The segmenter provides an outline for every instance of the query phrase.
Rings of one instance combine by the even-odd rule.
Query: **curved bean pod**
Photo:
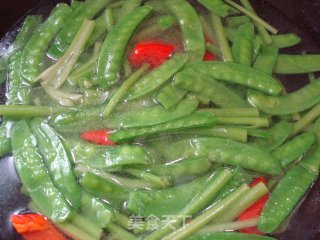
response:
[[[310,173],[309,171],[304,168],[300,166],[295,166],[291,169],[290,169],[280,181],[270,196],[269,199],[264,207],[258,222],[258,229],[263,232],[268,233],[275,231],[291,212],[294,207],[296,206],[307,190],[317,177],[314,173]]]
[[[260,139],[253,142],[252,145],[255,146],[259,147],[265,150],[270,151],[278,147],[289,137],[293,127],[292,124],[285,121],[281,121],[277,123],[269,130],[268,131],[271,136],[269,139],[261,140]]]
[[[282,90],[281,84],[271,76],[263,72],[249,67],[234,63],[228,62],[222,62],[217,61],[213,62],[197,62],[189,66],[195,71],[209,76],[210,76],[216,79],[249,87],[271,95],[278,95]]]
[[[122,118],[121,123],[121,127],[128,128],[144,127],[151,126],[163,123],[184,117],[190,114],[196,110],[198,105],[198,101],[191,99],[185,99],[178,104],[172,109],[167,110],[160,106],[156,106],[152,107],[144,108],[135,112],[126,114],[120,118]]]
[[[78,209],[80,206],[80,190],[69,159],[69,155],[65,148],[63,143],[55,131],[45,122],[40,118],[34,118],[30,123],[31,129],[37,141],[39,150],[44,158],[49,173],[54,183],[58,189],[70,204],[73,208]]]
[[[248,23],[241,25],[237,30],[233,43],[232,48],[232,52],[234,60],[234,62],[248,66],[251,66],[253,54],[253,46],[255,34],[254,33],[254,25],[251,23]]]
[[[181,100],[185,95],[187,91],[182,89],[180,89],[171,84],[169,84],[160,89],[156,96],[156,99],[164,108],[169,109],[174,106],[181,101]]]
[[[262,71],[266,72],[266,73],[271,75],[277,61],[278,53],[278,48],[277,48],[270,46],[263,46],[258,55],[254,63],[253,67]]]
[[[189,56],[189,61],[201,61],[205,53],[205,42],[201,23],[199,18],[195,10],[187,1],[183,0],[165,0],[166,5],[172,13],[177,19],[184,37],[184,41],[185,49]]]
[[[223,108],[243,108],[247,107],[247,104],[244,99],[243,99],[226,86],[218,82],[214,79],[206,75],[196,73],[192,71],[185,70],[177,73],[174,77],[174,84],[180,88],[185,89],[192,92],[209,99],[216,105]]]
[[[265,174],[272,175],[278,175],[281,171],[278,161],[270,154],[258,148],[227,139],[214,137],[200,137],[198,138],[184,139],[171,144],[166,150],[162,150],[166,153],[168,159],[188,158],[196,156],[208,156],[210,161],[233,165]]]
[[[25,120],[20,120],[14,127],[12,131],[12,147],[15,166],[21,181],[26,188],[31,198],[43,213],[56,222],[62,222],[67,220],[71,216],[72,212],[68,204],[55,187],[51,179],[43,162],[42,156],[38,153],[36,143],[32,135],[30,128]]]
[[[272,40],[271,46],[278,48],[284,48],[293,46],[301,42],[301,38],[295,34],[293,33],[289,33],[287,34],[283,34],[273,35],[271,36]]]
[[[64,4],[59,4],[52,12],[47,20],[38,27],[38,28],[27,43],[22,53],[21,58],[21,68],[20,73],[26,80],[32,84],[36,81],[41,69],[41,62],[47,48],[49,44],[59,30],[61,26],[65,21],[70,14],[72,10],[68,5]]]
[[[282,74],[294,74],[309,73],[313,72],[320,71],[320,55],[315,54],[295,55],[283,54],[279,54],[277,60],[274,70],[275,73]]]
[[[281,146],[273,150],[272,155],[280,161],[282,167],[285,167],[291,163],[296,160],[304,153],[310,149],[316,142],[316,138],[315,134],[309,132],[308,134],[308,132],[297,136],[291,140],[287,142]]]
[[[109,0],[97,0],[93,1],[85,1],[75,8],[66,22],[56,37],[53,43],[50,47],[48,51],[49,55],[54,58],[59,58],[63,55],[78,32],[84,20],[90,20],[99,12],[106,6]]]
[[[286,115],[295,113],[303,111],[312,107],[316,104],[320,102],[320,81],[315,81],[292,93],[282,96],[268,96],[258,92],[250,91],[248,94],[248,99],[249,103],[257,108],[261,111],[267,113],[277,115]]]
[[[139,137],[147,136],[149,137],[161,133],[169,133],[173,131],[182,131],[186,129],[201,127],[213,126],[217,124],[218,120],[214,116],[213,114],[206,112],[195,112],[185,117],[175,120],[149,127],[142,128],[124,129],[120,129],[114,132],[109,135],[111,141],[118,142],[124,142],[132,140]]]
[[[117,25],[112,28],[107,37],[103,43],[102,47],[98,61],[97,70],[97,83],[100,87],[105,88],[109,87],[116,83],[119,76],[119,72],[121,68],[121,63],[127,44],[129,41],[133,32],[138,26],[152,11],[152,7],[148,6],[144,6],[138,8],[123,18]]]
[[[104,199],[111,203],[116,209],[118,209],[122,208],[123,203],[126,201],[129,190],[120,185],[110,181],[108,181],[96,175],[89,172],[83,174],[80,180],[80,183],[84,189],[92,194],[93,196]]]
[[[186,54],[176,54],[161,65],[160,66],[138,81],[133,87],[128,98],[130,100],[138,98],[143,96],[157,89],[158,88],[167,81],[178,71],[184,66],[187,61],[188,57]]]
[[[197,1],[209,10],[213,12],[221,17],[225,17],[229,14],[230,8],[231,7],[222,0],[214,0],[216,1],[208,0],[199,0]]]

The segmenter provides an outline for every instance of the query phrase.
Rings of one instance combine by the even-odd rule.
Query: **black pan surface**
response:
[[[285,50],[289,53],[300,53],[303,51],[310,53],[320,53],[320,0],[253,0],[252,3],[258,14],[280,30],[280,33],[294,32],[303,38],[303,43],[298,46]],[[296,209],[292,216],[287,228],[278,232],[275,236],[282,240],[320,240],[320,177],[312,187],[306,197]],[[21,238],[13,231],[11,226],[7,220],[11,213],[23,210],[27,210],[28,199],[20,193],[20,183],[13,166],[12,158],[8,156],[0,160],[0,239],[5,240],[17,240]],[[47,14],[55,4],[66,0],[0,0],[0,56],[13,39],[16,33],[14,25],[19,26],[20,19],[27,14],[38,13]],[[287,88],[292,92],[306,83],[306,77],[302,75],[298,75],[293,77],[281,78]],[[5,102],[4,92],[6,87],[2,86],[0,93],[0,101]],[[6,35],[7,31],[11,33]]]

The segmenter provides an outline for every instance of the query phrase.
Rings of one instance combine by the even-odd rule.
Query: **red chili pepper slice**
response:
[[[206,51],[204,56],[203,61],[215,61],[216,60],[216,56],[211,53],[212,52]]]
[[[81,138],[92,143],[94,143],[100,145],[106,145],[110,146],[111,145],[115,145],[116,143],[110,140],[109,139],[109,132],[110,134],[111,130],[89,130],[91,131],[87,131],[81,134]]]
[[[256,202],[251,206],[244,211],[244,212],[239,215],[237,219],[240,221],[248,220],[254,218],[258,218],[260,215],[269,197],[269,194],[266,194],[263,196]],[[239,230],[239,231],[243,233],[254,234],[262,235],[263,233],[258,230],[257,227],[249,227],[251,228],[246,228]],[[266,185],[266,179],[263,177],[257,177],[250,185],[251,188],[261,182],[262,183]]]
[[[175,49],[175,45],[165,44],[161,42],[153,41],[146,41],[144,42],[140,42],[135,45],[129,57],[129,61],[131,65],[135,68],[140,68],[143,64],[147,63],[150,64],[151,68],[153,69],[159,66],[164,62],[171,56]]]
[[[66,237],[53,226],[47,218],[40,214],[32,213],[26,214],[17,214],[11,215],[10,219],[14,227],[18,233],[22,235],[25,240],[66,240]]]

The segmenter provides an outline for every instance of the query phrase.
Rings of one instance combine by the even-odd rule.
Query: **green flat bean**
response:
[[[269,75],[261,71],[242,65],[234,63],[229,63],[216,61],[214,62],[199,62],[193,63],[190,67],[195,71],[212,77],[216,79],[249,87],[271,95],[277,95],[283,90],[279,82]]]
[[[266,72],[266,73],[271,75],[274,69],[275,65],[277,61],[278,53],[278,48],[277,48],[270,46],[263,46],[258,55],[254,63],[253,67],[262,71]]]
[[[196,73],[192,71],[188,70],[184,70],[177,73],[174,77],[174,82],[177,87],[193,92],[199,95],[209,99],[216,105],[223,108],[246,108],[247,104],[244,99],[243,99],[226,86],[218,82],[213,78],[203,74]]]
[[[251,108],[224,108],[220,109],[216,108],[206,108],[198,110],[201,111],[207,111],[211,112],[216,115],[214,116],[221,117],[259,117],[259,111],[255,108]]]
[[[271,237],[258,235],[252,234],[247,234],[235,232],[222,232],[220,233],[212,233],[204,235],[199,235],[197,234],[189,238],[186,239],[188,240],[276,240],[275,238]]]
[[[134,99],[139,98],[157,89],[167,81],[177,72],[184,66],[187,61],[188,57],[186,54],[176,54],[161,65],[159,67],[152,71],[135,84],[129,94],[128,100],[129,99],[130,100]]]
[[[120,10],[118,18],[118,21],[120,21],[126,16],[132,12],[135,11],[136,8],[140,6],[142,1],[140,0],[125,0]]]
[[[227,26],[233,28],[237,28],[242,25],[247,23],[251,23],[251,19],[247,16],[246,15],[242,15],[240,16],[232,16],[227,18],[226,21]]]
[[[169,176],[172,180],[176,181],[183,177],[188,176],[201,176],[201,175],[206,173],[211,169],[212,165],[212,163],[205,157],[195,157],[197,158],[185,159],[177,162],[173,162],[165,164],[161,164],[151,165],[147,167],[147,171],[149,171],[154,174],[162,176]]]
[[[184,43],[185,49],[189,56],[189,62],[194,61],[200,61],[203,59],[205,52],[205,42],[201,23],[199,18],[194,8],[185,0],[165,0],[166,5],[171,12],[177,19],[184,38]]]
[[[177,132],[177,134],[187,134],[195,136],[217,137],[227,138],[236,141],[243,142],[247,142],[248,130],[244,128],[240,127],[228,126],[218,126],[207,128],[203,128],[192,130],[186,130],[182,132]]]
[[[12,130],[12,147],[15,166],[21,181],[26,188],[31,198],[43,213],[49,217],[55,222],[62,222],[67,220],[72,214],[70,207],[55,187],[48,173],[41,156],[37,150],[36,143],[32,135],[30,128],[25,120],[21,120],[17,122]]]
[[[174,215],[176,214],[187,205],[187,203],[191,201],[196,193],[200,192],[205,184],[210,179],[212,174],[206,175],[196,179],[190,182],[186,183],[176,186],[159,190],[138,190],[130,192],[127,204],[127,208],[130,213],[138,215],[147,217],[153,215],[158,217],[162,217],[169,214]]]
[[[213,12],[221,17],[225,17],[229,14],[230,10],[230,6],[227,4],[222,0],[213,0],[215,1],[209,0],[197,0],[197,1],[209,10]]]
[[[176,87],[176,86],[172,84],[169,84],[160,89],[156,96],[156,99],[164,108],[169,109],[179,103],[181,100],[185,95],[187,91]]]
[[[188,158],[196,156],[208,156],[211,161],[221,163],[233,165],[265,174],[272,175],[278,175],[281,171],[278,161],[270,154],[260,149],[245,144],[222,138],[210,137],[197,137],[199,138],[184,139],[176,142],[167,147],[167,149],[163,150],[165,155],[169,159]]]
[[[320,81],[316,81],[307,85],[292,93],[282,96],[268,96],[261,93],[250,91],[248,94],[248,99],[249,103],[257,108],[261,111],[267,113],[275,115],[285,115],[292,114],[303,111],[312,107],[316,104],[320,102]]]
[[[71,140],[66,142],[71,152],[75,163],[82,163],[92,168],[98,168],[105,169],[124,166],[127,165],[145,165],[151,162],[151,157],[144,148],[138,145],[132,145],[110,146],[112,147],[98,145],[87,143],[83,141],[71,141]]]
[[[261,148],[265,150],[270,151],[278,147],[285,142],[288,137],[289,137],[292,130],[292,124],[285,121],[280,121],[271,127],[268,131],[270,134],[270,139],[256,140],[251,144],[253,145]]]
[[[295,166],[290,169],[280,181],[275,188],[269,198],[269,199],[264,207],[260,217],[258,225],[258,229],[263,232],[268,233],[275,231],[291,212],[298,203],[312,183],[313,183],[317,176],[304,168],[300,166]]]
[[[121,127],[126,128],[146,127],[155,125],[181,118],[190,114],[196,110],[198,103],[196,100],[188,99],[183,100],[172,109],[167,110],[159,106],[144,108],[138,111],[124,115],[121,121]]]
[[[94,196],[100,198],[104,199],[117,209],[119,209],[123,208],[123,205],[127,198],[127,196],[129,192],[129,190],[120,185],[110,181],[108,181],[96,175],[89,172],[83,174],[79,182],[83,188]]]
[[[116,214],[115,210],[109,205],[99,199],[94,197],[90,194],[84,191],[82,191],[81,196],[81,214],[93,221],[96,225],[98,225],[103,228],[104,228],[113,221],[115,220]]]
[[[69,155],[64,146],[62,141],[59,137],[57,133],[45,122],[40,118],[34,118],[30,123],[31,129],[37,141],[39,150],[43,157],[49,173],[53,181],[57,188],[62,194],[68,202],[74,209],[78,209],[80,206],[80,190],[75,176],[73,172],[73,168],[69,159]]]
[[[1,123],[0,130],[0,157],[2,157],[10,153],[11,149],[11,139],[10,141],[11,135],[11,131],[13,124],[12,122],[4,121]]]
[[[289,33],[287,34],[283,34],[273,35],[271,36],[272,40],[272,42],[271,46],[278,48],[284,48],[293,46],[301,42],[301,38],[295,34],[293,33]]]
[[[161,133],[168,133],[176,131],[183,131],[184,129],[188,129],[200,127],[205,127],[212,126],[216,125],[218,121],[213,114],[205,112],[194,112],[188,116],[160,124],[154,126],[141,128],[125,129],[121,129],[117,130],[109,135],[110,140],[116,142],[126,142],[132,140],[136,138],[145,136],[149,137]]]
[[[109,87],[115,84],[118,79],[119,72],[121,68],[121,62],[127,45],[134,31],[138,26],[152,11],[152,7],[148,6],[144,6],[138,8],[134,11],[127,15],[115,26],[111,30],[104,41],[102,47],[98,61],[97,68],[97,83],[100,87],[105,88]]]
[[[72,10],[68,5],[64,4],[59,4],[52,12],[47,20],[39,26],[35,32],[27,43],[22,53],[21,58],[21,68],[20,73],[28,82],[32,84],[36,81],[41,69],[42,64],[41,63],[42,59],[49,44],[59,30],[60,26],[64,23],[70,14]]]
[[[294,161],[298,159],[301,155],[307,151],[315,144],[317,140],[316,139],[315,134],[311,133],[304,133],[302,134],[297,136],[291,140],[285,143],[272,151],[272,155],[280,161],[282,167],[285,167]]]
[[[274,72],[280,74],[293,74],[308,73],[320,71],[320,55],[316,54],[291,55],[287,54],[279,54],[278,56],[276,65],[274,69]]]
[[[234,60],[234,62],[248,66],[251,66],[253,53],[254,37],[255,36],[254,31],[254,25],[251,23],[247,23],[238,27],[233,43],[232,48],[232,52]]]
[[[100,0],[92,1],[88,0],[90,1],[85,1],[76,8],[72,13],[59,32],[54,41],[48,50],[48,54],[53,58],[59,59],[65,52],[68,48],[70,44],[79,30],[82,24],[86,20],[90,20],[99,12],[106,7],[109,0]]]

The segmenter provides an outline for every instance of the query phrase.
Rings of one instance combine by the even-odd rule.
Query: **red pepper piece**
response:
[[[239,215],[237,219],[240,221],[248,220],[254,218],[258,218],[260,215],[269,197],[269,194],[266,194],[263,196],[256,202],[251,206],[244,211],[244,212]],[[244,233],[262,235],[263,233],[258,230],[257,227],[249,227],[251,228],[246,228],[239,230],[240,232]],[[251,188],[261,182],[266,185],[266,179],[262,177],[257,177],[250,185]]]
[[[66,237],[53,226],[47,218],[42,215],[34,213],[30,214],[17,214],[11,215],[10,219],[14,227],[18,233],[22,235],[22,237],[26,240],[66,240]]]
[[[151,68],[153,69],[159,66],[164,62],[171,56],[175,49],[175,45],[165,44],[161,42],[153,41],[147,41],[145,42],[140,42],[135,45],[129,57],[129,61],[131,65],[135,68],[140,68],[143,64],[147,63],[150,64]]]
[[[94,143],[100,145],[115,145],[116,143],[110,140],[109,139],[109,133],[112,131],[110,130],[89,130],[91,131],[87,131],[81,134],[81,138],[92,143]]]
[[[216,56],[211,53],[212,52],[206,51],[204,56],[203,61],[215,61],[216,60]]]

